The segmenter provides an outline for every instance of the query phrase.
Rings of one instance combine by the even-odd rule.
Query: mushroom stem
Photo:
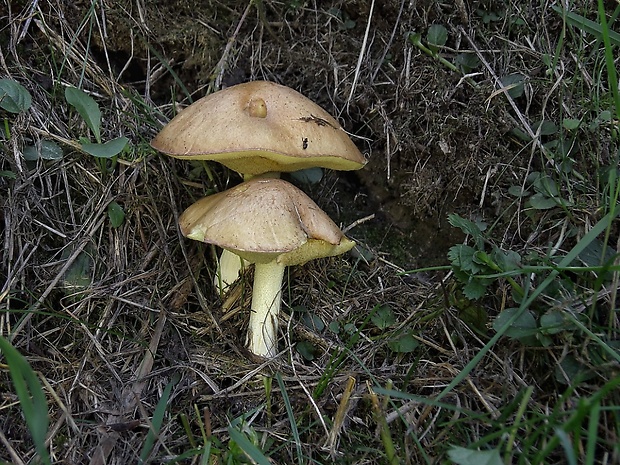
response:
[[[234,283],[239,277],[242,270],[250,264],[247,261],[235,254],[225,249],[222,252],[218,261],[216,273],[214,280],[215,289],[219,289],[221,294],[226,293],[230,285]]]
[[[277,353],[277,339],[278,317],[282,298],[281,291],[284,274],[285,266],[274,260],[265,264],[256,263],[249,326],[247,340],[248,349],[255,354],[267,358],[273,358]]]

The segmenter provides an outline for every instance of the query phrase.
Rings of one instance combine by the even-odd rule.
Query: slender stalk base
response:
[[[247,340],[248,349],[255,354],[267,358],[273,358],[277,353],[277,340],[278,314],[280,310],[282,294],[281,290],[285,266],[274,261],[267,264],[256,264],[249,326]]]
[[[219,289],[221,294],[225,293],[230,285],[234,283],[239,277],[242,270],[250,264],[247,261],[227,250],[223,250],[218,261],[216,274],[214,278],[214,284],[217,289]]]

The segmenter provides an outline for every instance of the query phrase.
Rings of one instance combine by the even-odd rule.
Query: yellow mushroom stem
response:
[[[255,354],[267,358],[274,358],[277,354],[277,343],[278,315],[281,307],[282,295],[282,288],[285,266],[277,261],[277,259],[265,264],[256,263],[250,317],[246,343],[249,350]]]
[[[224,249],[221,254],[217,264],[216,274],[214,278],[214,282],[215,288],[219,290],[221,294],[225,294],[230,286],[238,279],[242,270],[249,266],[249,262],[229,251]]]

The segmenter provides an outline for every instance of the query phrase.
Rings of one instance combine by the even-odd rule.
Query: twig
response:
[[[348,226],[347,227],[343,229],[343,233],[345,233],[361,224],[371,220],[375,218],[375,214],[372,214],[365,217],[356,220]]]
[[[25,465],[24,463],[19,456],[6,437],[1,429],[0,430],[0,443],[1,443],[5,446],[7,451],[11,457],[11,459],[15,465]]]
[[[370,7],[369,15],[365,33],[362,44],[355,71],[354,78],[351,88],[349,96],[347,100],[347,106],[349,105],[355,91],[355,90],[359,76],[362,63],[366,50],[372,17],[374,8],[375,2],[376,1],[372,0]]]
[[[217,76],[215,82],[215,90],[220,89],[227,60],[233,45],[236,41],[237,37],[244,22],[252,6],[253,1],[249,1],[247,6],[238,23],[233,35],[229,38],[226,46],[221,57],[216,66]]]
[[[376,76],[380,70],[386,56],[392,44],[397,30],[399,25],[401,16],[404,8],[405,0],[402,0],[396,20],[389,39],[379,60],[377,66],[370,79],[371,83],[374,83]]]

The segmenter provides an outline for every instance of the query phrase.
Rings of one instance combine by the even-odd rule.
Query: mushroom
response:
[[[275,178],[255,178],[225,191],[201,199],[186,209],[179,219],[181,232],[188,238],[217,245],[255,265],[255,270],[247,344],[250,351],[257,355],[270,358],[277,354],[277,319],[281,304],[281,287],[286,266],[302,264],[317,258],[339,255],[351,249],[356,244],[346,237],[333,221],[303,192],[288,182]]]
[[[270,172],[290,172],[312,167],[320,167],[338,170],[355,170],[363,167],[366,160],[338,122],[321,107],[293,89],[272,82],[262,81],[253,81],[227,88],[204,97],[186,108],[171,120],[151,142],[152,147],[171,156],[182,159],[216,161],[243,175],[246,180],[250,177]]]
[[[338,170],[354,170],[362,168],[367,161],[337,121],[325,110],[295,90],[272,82],[262,81],[252,81],[210,94],[189,106],[172,119],[151,142],[152,146],[159,151],[180,159],[217,161],[241,174],[247,180],[256,175],[278,177],[280,172],[290,172],[313,167],[320,167]],[[223,291],[237,279],[245,263],[223,250],[213,283]]]

